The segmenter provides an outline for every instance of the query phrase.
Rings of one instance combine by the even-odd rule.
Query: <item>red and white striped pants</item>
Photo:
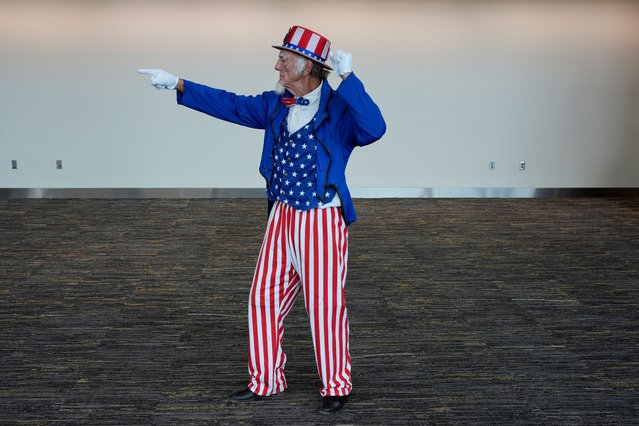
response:
[[[321,396],[341,396],[351,394],[351,360],[349,350],[349,324],[344,295],[348,253],[348,229],[338,207],[300,211],[277,201],[271,212],[258,259],[249,299],[249,372],[251,376],[250,390],[259,395],[266,396],[282,392],[287,386],[284,371],[287,357],[282,349],[284,322],[301,288],[304,293],[306,311],[310,320],[317,369],[323,385],[320,389]]]

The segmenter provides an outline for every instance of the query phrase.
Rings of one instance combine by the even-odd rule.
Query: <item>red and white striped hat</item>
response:
[[[299,26],[292,26],[289,30],[285,37],[281,46],[271,46],[277,49],[291,51],[306,57],[312,60],[327,69],[332,70],[326,63],[330,49],[330,41],[321,35],[309,29]]]

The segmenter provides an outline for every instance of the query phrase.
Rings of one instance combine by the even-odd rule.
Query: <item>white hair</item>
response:
[[[296,59],[297,60],[296,67],[296,71],[298,76],[301,75],[307,62],[309,60],[301,56],[297,56]]]

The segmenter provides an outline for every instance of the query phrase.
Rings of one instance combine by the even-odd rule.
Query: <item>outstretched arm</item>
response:
[[[176,90],[178,103],[217,118],[253,128],[264,128],[266,124],[266,115],[267,107],[263,96],[243,96],[184,80],[161,69],[139,69],[138,73],[150,76],[150,85],[159,90]]]

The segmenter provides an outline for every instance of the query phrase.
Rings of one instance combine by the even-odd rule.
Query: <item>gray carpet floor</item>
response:
[[[320,398],[306,314],[300,299],[288,319],[284,345],[289,359],[287,370],[289,390],[277,398],[248,404],[229,404],[226,395],[246,385],[246,301],[265,222],[265,200],[177,199],[131,200],[36,200],[0,199],[0,424],[148,424],[169,425],[202,424],[638,424],[639,409],[639,198],[575,198],[571,199],[416,199],[356,200],[360,220],[350,227],[350,259],[347,283],[354,389],[345,410],[329,418],[316,413]]]

